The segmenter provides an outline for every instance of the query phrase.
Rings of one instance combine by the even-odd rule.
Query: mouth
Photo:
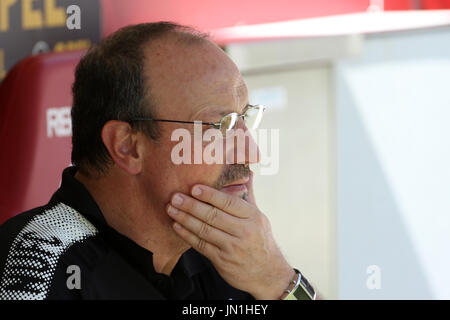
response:
[[[238,193],[245,192],[249,189],[247,189],[247,184],[250,180],[250,176],[240,179],[235,181],[229,184],[226,184],[222,189],[222,191],[229,193]]]

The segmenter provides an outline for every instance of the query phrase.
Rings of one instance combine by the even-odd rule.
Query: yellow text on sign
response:
[[[41,29],[45,27],[48,28],[65,26],[66,22],[66,18],[65,8],[56,6],[56,0],[0,0],[0,32],[8,31],[10,26],[10,14],[12,6],[21,5],[21,17],[22,27],[24,30]],[[42,5],[41,9],[39,9],[39,5]]]
[[[91,41],[88,39],[81,39],[77,40],[71,40],[64,42],[65,41],[60,41],[55,44],[53,51],[58,52],[59,52],[88,49],[91,45]]]

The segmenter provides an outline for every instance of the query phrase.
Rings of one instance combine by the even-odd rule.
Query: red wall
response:
[[[422,0],[421,3],[421,8],[424,9],[450,9],[450,0]]]
[[[261,0],[138,0],[102,0],[103,12],[103,36],[107,35],[124,25],[150,21],[169,20],[196,27],[201,30],[208,30],[217,28],[233,26],[239,24],[253,24],[322,16],[348,13],[365,11],[369,4],[369,0]]]
[[[370,4],[370,0],[101,0],[103,8],[102,34],[105,36],[125,25],[144,22],[164,20],[173,21],[193,26],[201,30],[209,30],[224,27],[272,22],[332,15],[367,11],[366,10]],[[450,9],[450,0],[384,0],[384,10]]]

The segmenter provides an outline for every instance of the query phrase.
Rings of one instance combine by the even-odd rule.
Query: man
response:
[[[288,264],[274,241],[267,218],[260,212],[255,203],[249,165],[259,160],[249,154],[258,148],[250,135],[238,136],[230,135],[228,131],[240,129],[247,132],[244,118],[250,117],[250,111],[262,112],[262,108],[249,106],[246,86],[236,66],[220,48],[208,40],[206,36],[187,27],[161,22],[125,27],[103,41],[84,56],[77,67],[73,89],[72,127],[73,133],[72,166],[64,171],[61,186],[47,205],[14,217],[1,227],[0,265],[1,269],[0,298],[6,299],[279,299],[298,289],[302,276]],[[175,163],[173,151],[178,142],[171,138],[176,129],[193,136],[194,153],[207,147],[195,134],[196,121],[202,121],[202,125],[225,135],[215,143],[223,142],[216,151],[223,151],[223,158],[234,160],[211,163]],[[245,139],[245,148],[240,151],[237,144],[223,143],[235,139]],[[313,296],[312,289],[306,291]]]

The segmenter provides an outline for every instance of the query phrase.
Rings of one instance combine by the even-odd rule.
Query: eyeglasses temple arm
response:
[[[198,123],[200,122],[188,121],[171,120],[163,119],[144,118],[135,118],[137,119],[133,119],[133,121],[158,121],[163,122],[182,123],[186,123],[193,124]],[[217,126],[221,124],[219,123],[205,122],[201,122],[200,124],[205,125],[210,125]]]

